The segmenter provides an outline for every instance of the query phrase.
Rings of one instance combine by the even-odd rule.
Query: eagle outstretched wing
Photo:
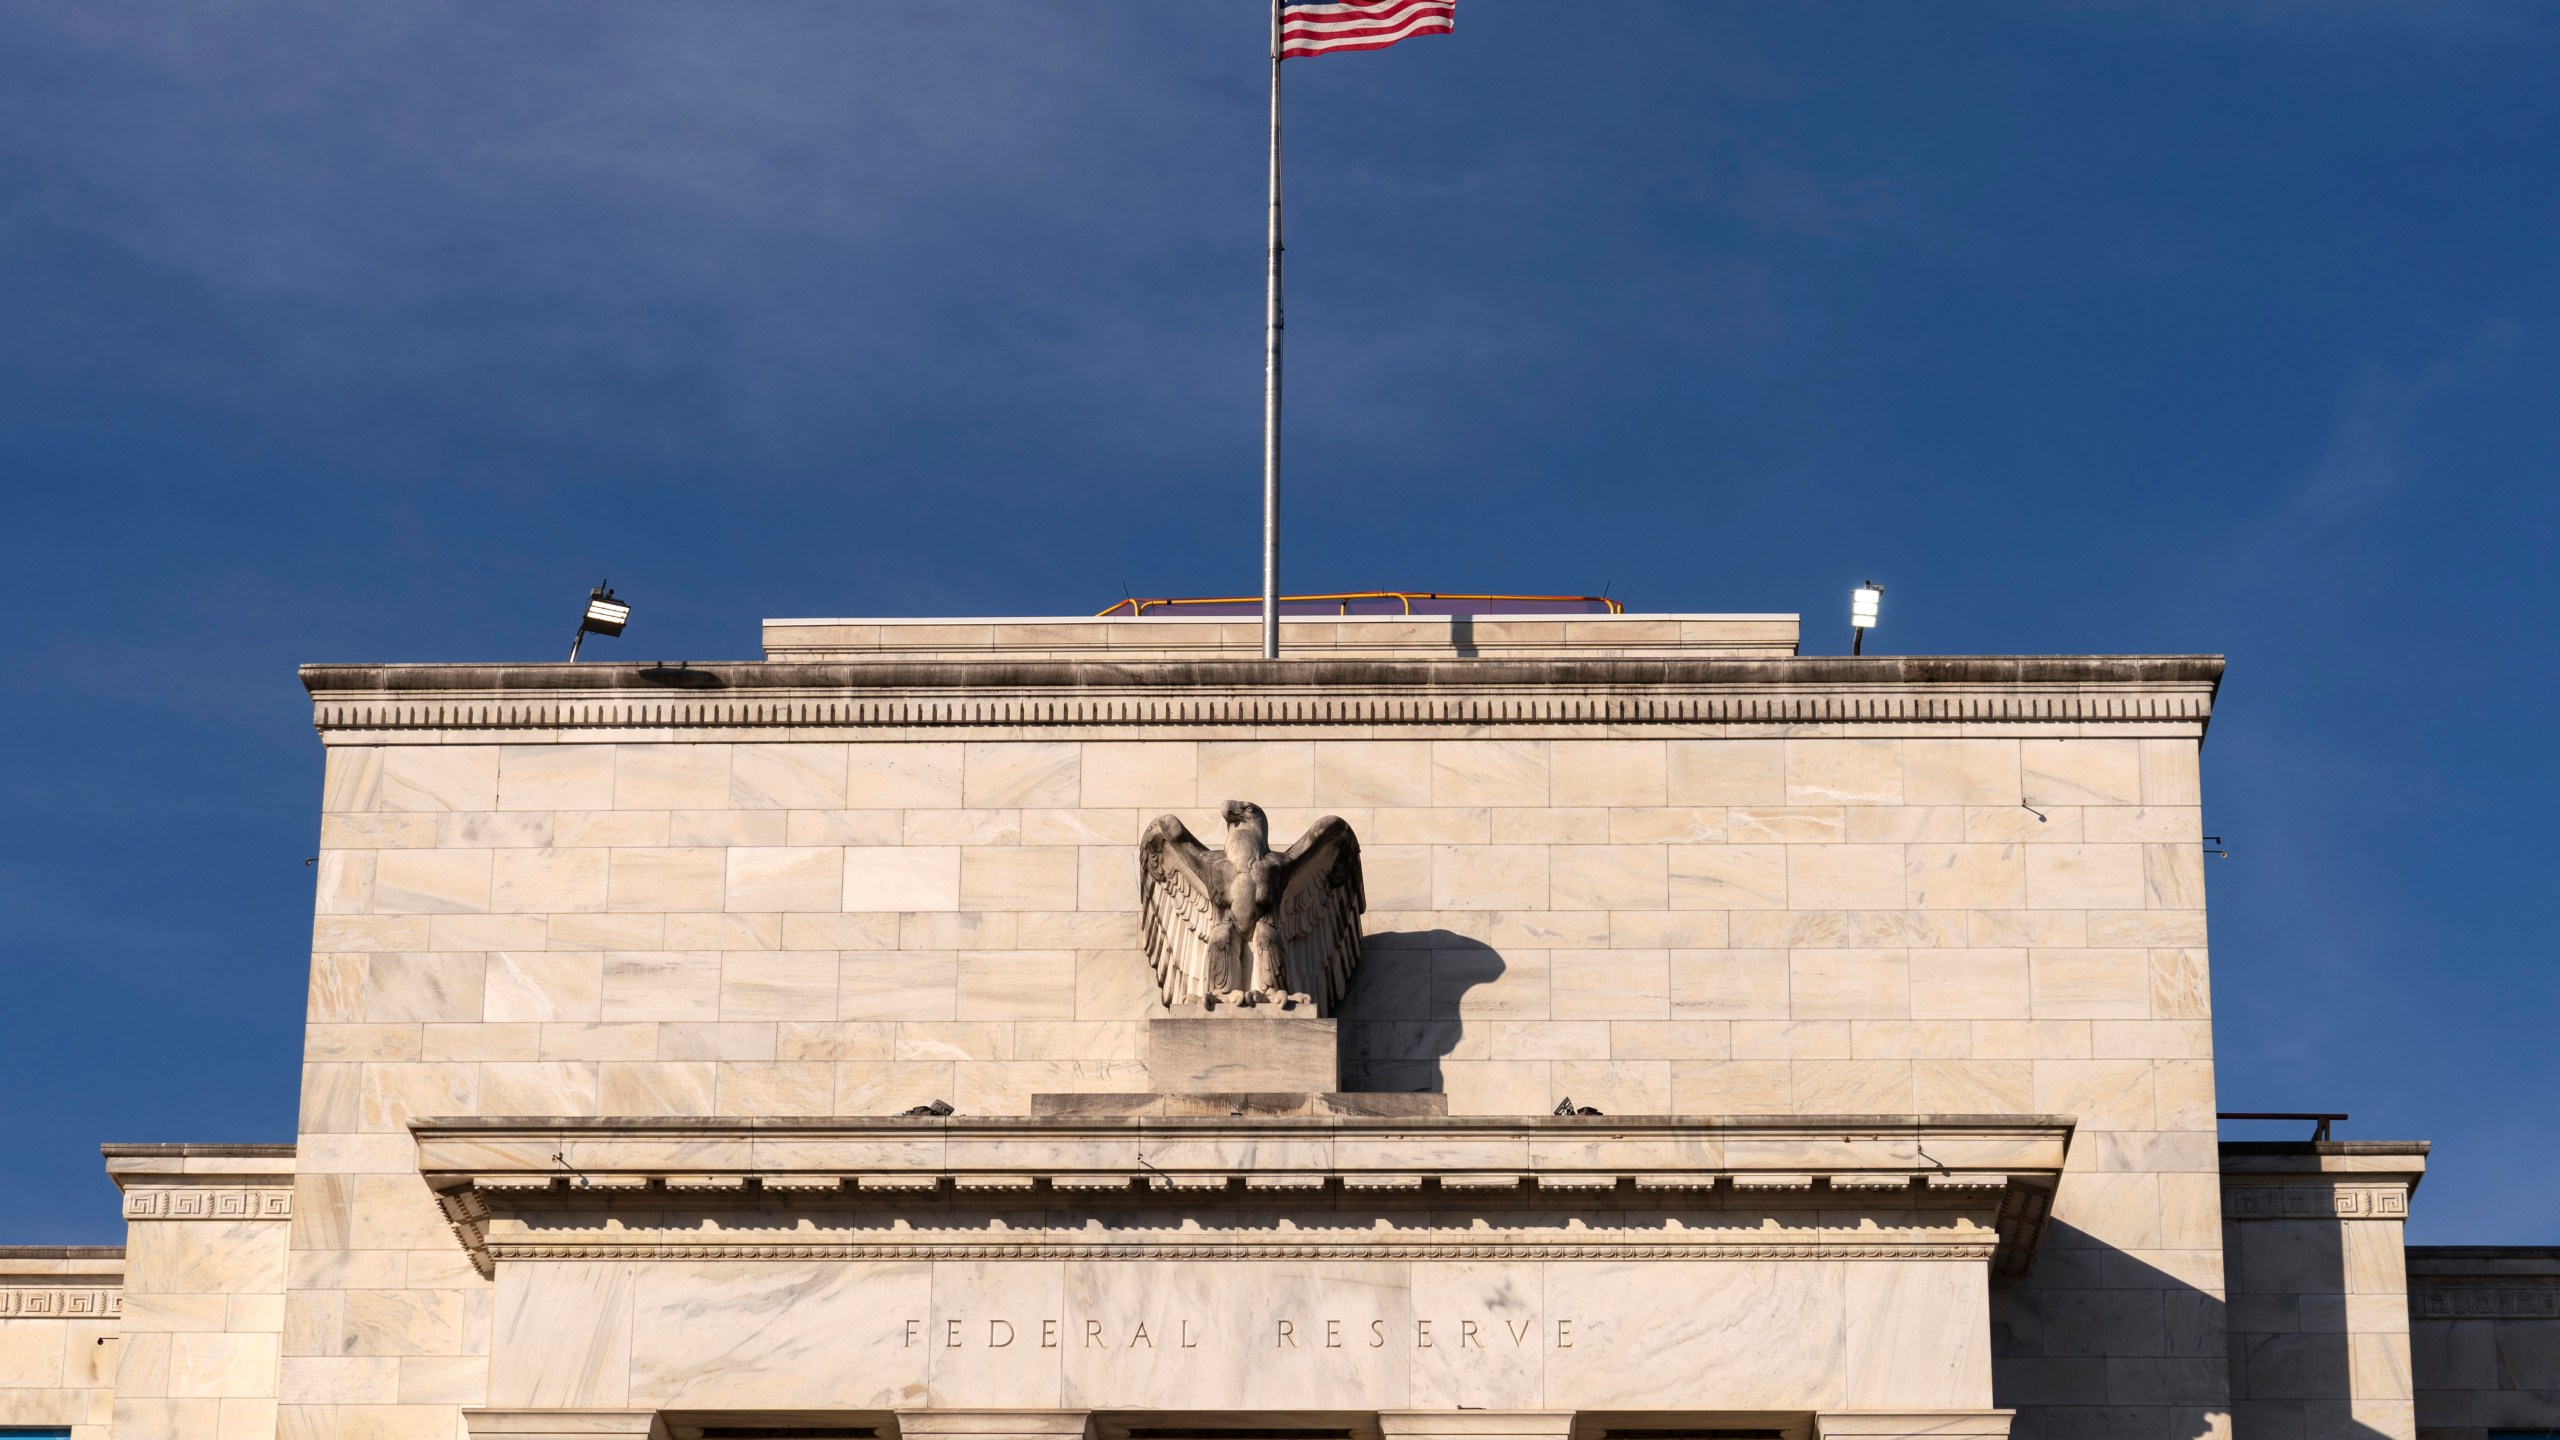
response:
[[[1140,842],[1139,877],[1142,941],[1165,1005],[1178,1006],[1239,988],[1242,983],[1232,928],[1222,917],[1219,899],[1227,887],[1229,864],[1224,856],[1203,846],[1178,818],[1166,814],[1149,825]]]
[[[1284,989],[1313,997],[1319,1016],[1335,1015],[1361,960],[1361,916],[1366,907],[1358,840],[1350,826],[1339,817],[1327,816],[1316,821],[1282,858],[1282,888],[1275,905]]]

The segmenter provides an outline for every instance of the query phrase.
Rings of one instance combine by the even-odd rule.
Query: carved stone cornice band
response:
[[[1133,730],[1245,737],[1285,732],[1423,734],[1490,727],[1517,734],[1698,736],[1731,727],[1904,726],[1932,734],[1950,726],[2029,727],[2044,733],[2200,734],[2208,721],[2224,662],[2212,656],[1382,660],[914,661],[863,663],[728,662],[680,665],[310,665],[301,670],[320,733],[355,743],[383,743],[404,731],[559,732],[795,732],[793,738],[965,733],[1047,739]]]
[[[125,1310],[124,1273],[66,1273],[59,1279],[35,1279],[31,1276],[7,1276],[0,1272],[0,1320],[112,1320]]]
[[[154,1144],[133,1145],[113,1144],[101,1147],[110,1177],[122,1191],[122,1216],[128,1221],[290,1221],[295,1161],[292,1145]]]
[[[2228,1221],[2312,1218],[2405,1221],[2409,1212],[2409,1186],[2405,1184],[2314,1183],[2278,1185],[2256,1184],[2226,1184],[2223,1190],[2223,1214]]]
[[[1969,1258],[2021,1270],[2038,1241],[2071,1132],[2070,1121],[2050,1118],[1266,1117],[896,1117],[817,1120],[431,1121],[415,1124],[422,1174],[484,1272],[502,1258],[1203,1259]]]
[[[128,1220],[286,1220],[291,1218],[291,1188],[262,1188],[180,1185],[127,1188],[123,1196],[123,1216]]]
[[[2439,1281],[2413,1285],[2408,1294],[2412,1318],[2431,1319],[2560,1318],[2560,1284],[2516,1285],[2446,1283]]]
[[[2411,1197],[2424,1175],[2428,1146],[2419,1142],[2317,1141],[2309,1142],[2225,1142],[2220,1145],[2222,1211],[2226,1222],[2341,1220],[2404,1223],[2409,1215]]]
[[[31,1285],[0,1285],[0,1319],[92,1319],[117,1317],[121,1312],[121,1289],[86,1285],[35,1284]]]
[[[2468,1246],[2409,1246],[2405,1252],[2410,1314],[2416,1320],[2560,1319],[2560,1247]]]
[[[0,1320],[112,1320],[121,1314],[124,1256],[123,1247],[0,1246]]]

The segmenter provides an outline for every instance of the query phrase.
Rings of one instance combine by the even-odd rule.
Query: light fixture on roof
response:
[[[585,636],[591,633],[614,637],[621,634],[630,616],[631,605],[617,598],[607,582],[602,582],[590,592],[569,657],[570,663],[577,661]]]
[[[1869,580],[1852,591],[1853,656],[1862,654],[1864,632],[1877,626],[1883,587]]]

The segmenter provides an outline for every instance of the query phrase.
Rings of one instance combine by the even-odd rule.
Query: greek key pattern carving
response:
[[[2309,1185],[2301,1186],[2230,1186],[2222,1192],[2225,1219],[2240,1220],[2312,1219],[2319,1218],[2405,1220],[2409,1211],[2407,1189],[2397,1185]]]
[[[2492,1318],[2560,1319],[2560,1284],[2530,1288],[2457,1286],[2447,1287],[2430,1286],[2412,1289],[2409,1296],[2412,1316],[2425,1319]]]
[[[138,1188],[125,1193],[123,1213],[127,1220],[220,1220],[289,1219],[291,1214],[291,1189],[194,1187]]]
[[[579,700],[325,701],[315,703],[315,725],[320,732],[397,730],[728,729],[1051,730],[1263,726],[1317,727],[1354,726],[1467,727],[1489,725],[1582,727],[1872,723],[2203,723],[2211,714],[2211,693],[2197,690],[1905,693],[1815,692],[1544,697],[1367,695],[1274,697],[1219,696],[1115,699],[975,698],[960,694],[871,699],[720,698]]]
[[[62,1319],[113,1318],[121,1314],[121,1289],[73,1285],[28,1285],[24,1286],[0,1286],[0,1318],[13,1319],[57,1318]]]

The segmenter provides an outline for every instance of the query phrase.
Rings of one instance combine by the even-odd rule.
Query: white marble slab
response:
[[[1519,1260],[952,1260],[929,1261],[712,1260],[508,1262],[501,1271],[489,1395],[493,1405],[846,1410],[937,1408],[1248,1410],[1512,1409],[1789,1411],[1981,1408],[1990,1405],[1987,1281],[1981,1261],[1781,1260],[1578,1262]]]

